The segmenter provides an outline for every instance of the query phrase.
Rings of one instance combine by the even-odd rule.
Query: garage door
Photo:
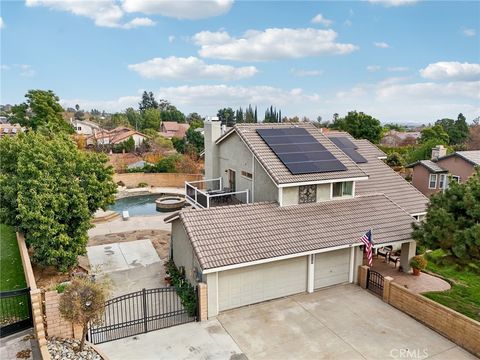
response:
[[[280,297],[294,294],[306,291],[307,277],[307,257],[297,258],[279,261],[221,272],[218,274],[218,301],[219,311],[221,311]]]
[[[315,289],[345,282],[348,282],[349,276],[350,249],[343,249],[334,251],[317,254],[315,256],[315,274],[314,285]]]

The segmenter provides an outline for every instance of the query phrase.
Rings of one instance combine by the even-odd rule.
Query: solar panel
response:
[[[285,128],[281,129],[257,129],[257,132],[292,174],[296,174],[319,173],[337,171],[344,171],[348,169],[337,159],[307,131],[303,128]]]
[[[329,137],[330,140],[337,146],[348,156],[356,163],[364,163],[368,162],[365,158],[356,151],[358,147],[346,137]]]

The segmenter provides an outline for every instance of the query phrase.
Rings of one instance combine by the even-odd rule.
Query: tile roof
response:
[[[413,167],[417,165],[421,165],[427,168],[430,172],[437,173],[444,173],[449,171],[445,169],[444,169],[438,165],[434,162],[430,160],[420,160],[406,166],[409,168]]]
[[[480,150],[472,150],[470,151],[458,151],[454,153],[450,154],[438,159],[437,161],[440,161],[444,159],[449,157],[458,155],[459,156],[471,163],[475,165],[480,165]]]
[[[217,143],[229,135],[235,130],[255,155],[274,181],[278,184],[286,184],[291,183],[315,181],[361,177],[367,177],[366,173],[336,146],[317,128],[313,125],[308,123],[290,124],[264,124],[257,123],[253,124],[238,124],[230,131],[217,140]],[[273,127],[278,128],[290,128],[295,126],[304,128],[320,143],[348,168],[346,171],[327,172],[322,173],[304,174],[293,175],[258,134],[255,129]]]
[[[341,134],[349,138],[358,147],[357,151],[369,161],[357,165],[369,175],[369,180],[356,182],[356,194],[360,195],[364,194],[379,193],[383,193],[410,214],[424,213],[429,199],[382,161],[378,157],[383,153],[374,145],[367,140],[356,140],[347,133],[329,132],[327,136],[338,136]]]
[[[360,244],[360,238],[368,229],[372,229],[375,243],[385,243],[411,240],[411,231],[412,217],[382,193],[349,199],[281,207],[276,203],[262,203],[237,205],[198,210],[193,209],[179,212],[179,216],[184,226],[201,266],[203,270],[318,250],[331,247],[354,244]]]

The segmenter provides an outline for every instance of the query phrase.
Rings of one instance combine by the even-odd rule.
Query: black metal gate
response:
[[[370,269],[369,268],[367,275],[367,289],[380,296],[383,297],[384,279],[383,275],[377,272]]]
[[[0,292],[0,337],[4,337],[29,328],[33,326],[31,307],[30,288],[25,288],[23,289]]]
[[[177,294],[175,286],[162,288],[146,289],[124,295],[108,300],[105,304],[105,312],[100,324],[90,326],[88,334],[88,340],[94,344],[97,344],[131,336],[142,333],[195,321],[197,317],[196,311],[189,313],[182,304],[181,300]]]

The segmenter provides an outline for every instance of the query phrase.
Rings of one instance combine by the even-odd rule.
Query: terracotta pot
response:
[[[413,268],[413,275],[416,276],[420,276],[421,271],[419,270],[421,269]]]

